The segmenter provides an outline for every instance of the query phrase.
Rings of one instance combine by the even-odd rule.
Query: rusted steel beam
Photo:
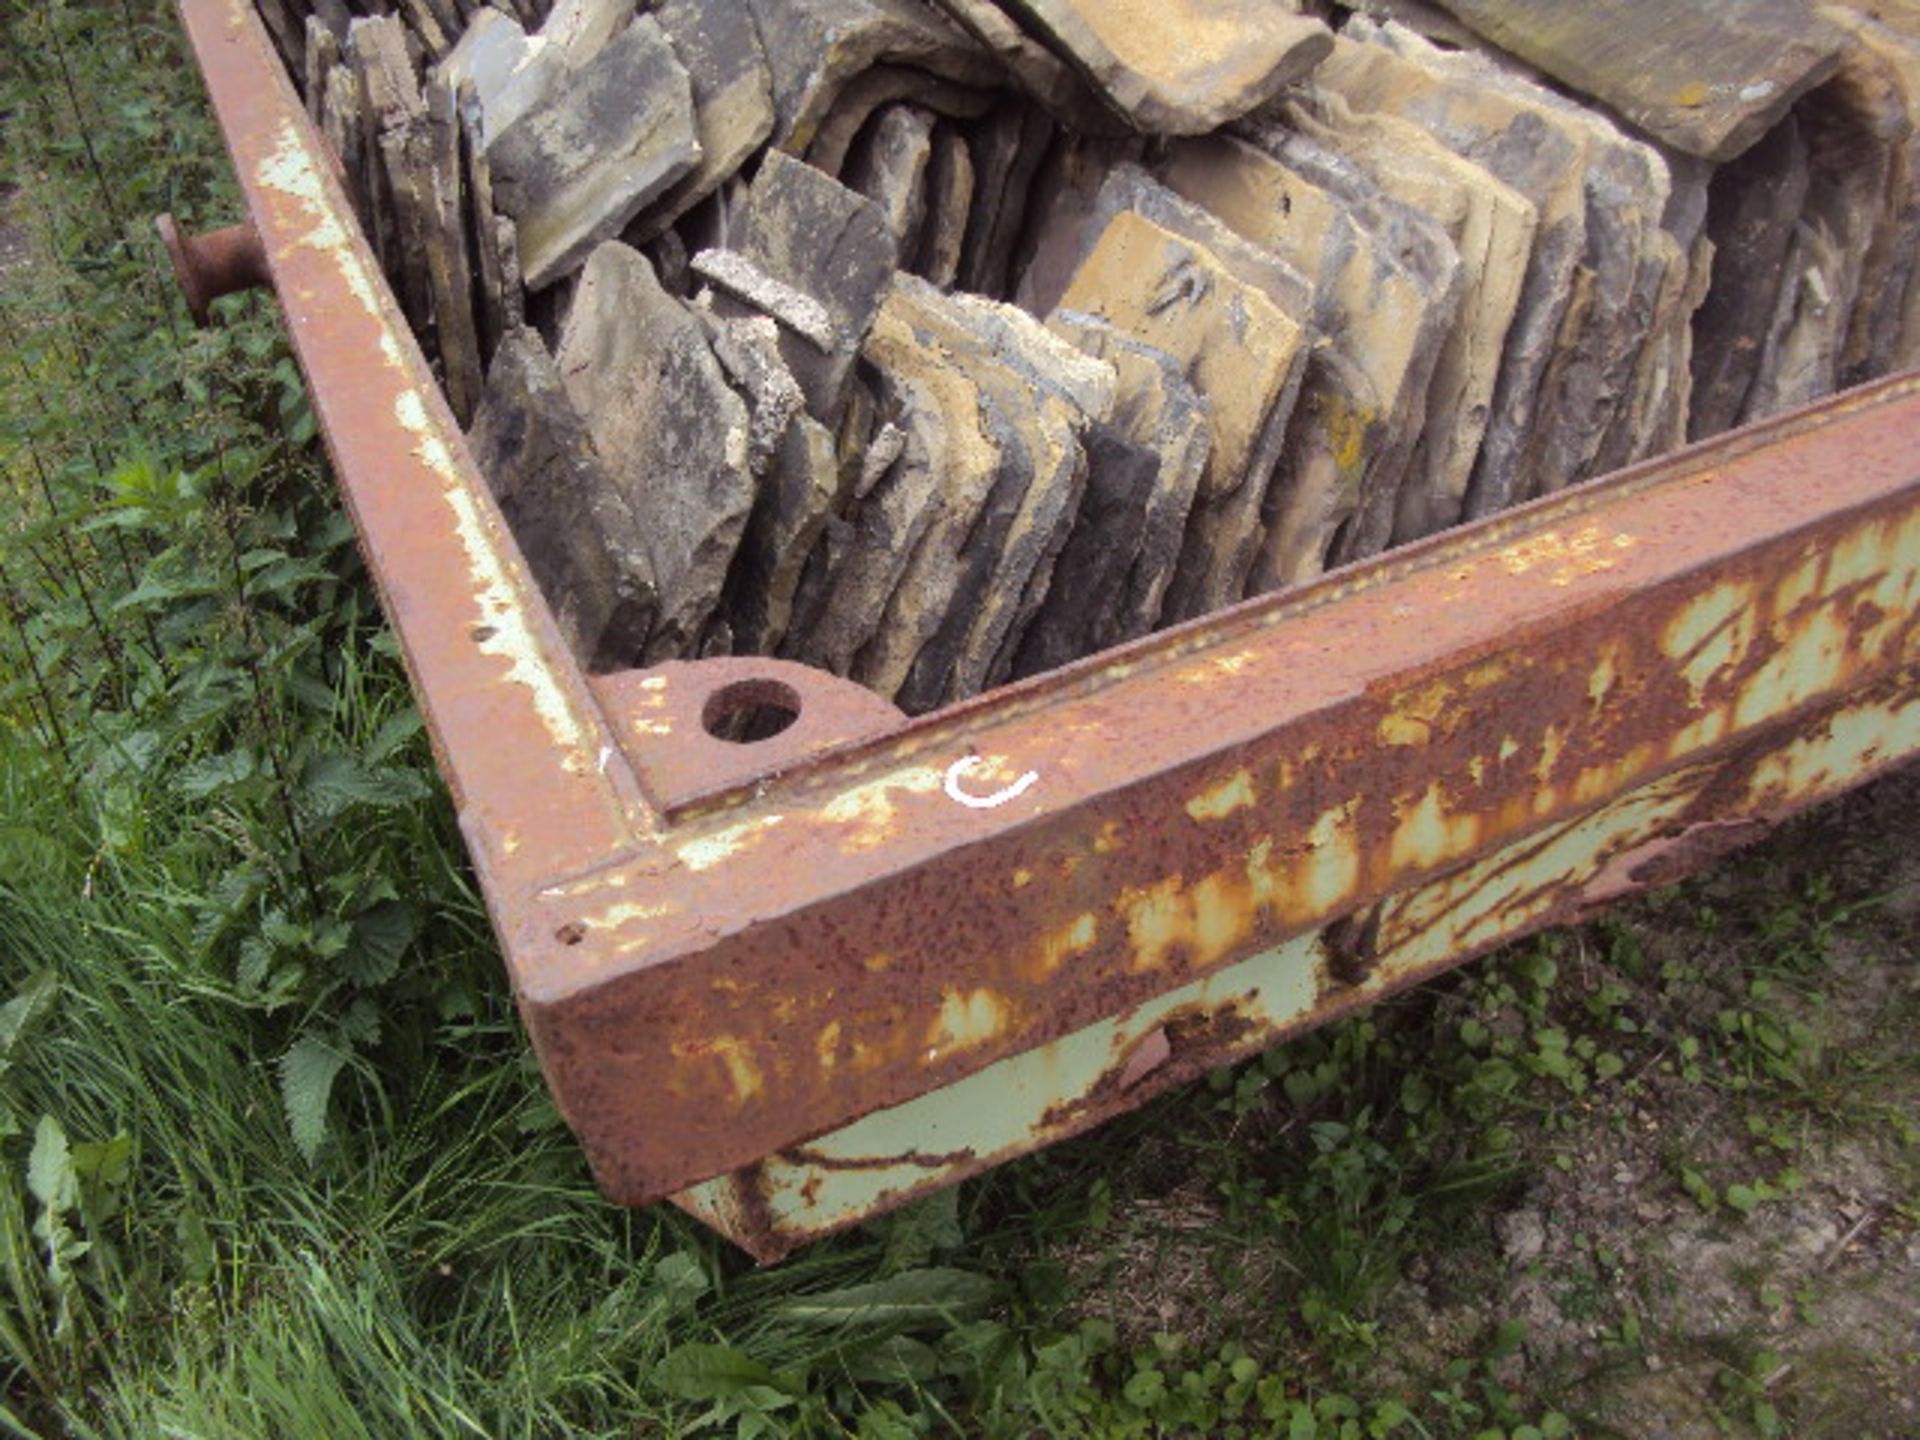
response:
[[[761,1254],[1129,1106],[1178,1076],[1351,1006],[1648,874],[1633,848],[1726,837],[1920,748],[1912,723],[1920,588],[1920,380],[1891,381],[912,722],[856,686],[793,665],[739,658],[586,679],[566,652],[246,0],[181,0],[362,542],[405,651],[548,1082],[613,1199],[636,1204],[674,1193]],[[788,729],[749,745],[711,733],[727,710],[758,702],[795,713]],[[879,1155],[907,1163],[873,1185],[842,1183]],[[992,1099],[1006,1122],[959,1124]]]
[[[540,891],[507,940],[519,957],[524,1010],[555,1089],[611,1194],[635,1203],[765,1156],[1099,1022],[1321,927],[1343,921],[1363,965],[1382,902],[1575,819],[1673,771],[1731,759],[1912,663],[1920,576],[1920,385],[1908,379],[1867,390],[1351,571],[1279,600],[1263,601],[767,775],[675,802],[672,826],[657,847]],[[635,679],[620,738],[644,776],[654,753],[709,743],[682,721],[698,671]]]
[[[1794,715],[1722,759],[1681,767],[1377,905],[1362,924],[1339,921],[933,1091],[679,1193],[674,1202],[763,1261],[1034,1150],[1086,1131],[1172,1087],[1356,1010],[1534,930],[1575,921],[1637,890],[1664,885],[1763,835],[1791,811],[1826,798],[1920,750],[1920,674],[1909,668],[1835,706]]]

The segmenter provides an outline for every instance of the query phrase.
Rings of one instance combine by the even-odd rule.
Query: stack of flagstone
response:
[[[1356,0],[1356,7],[1251,0],[573,0],[261,1],[379,254],[526,555],[585,660],[601,670],[725,652],[784,655],[849,676],[917,712],[1279,587],[1919,359],[1920,2],[1889,0],[1817,11],[1797,0],[1567,5],[1548,0]]]

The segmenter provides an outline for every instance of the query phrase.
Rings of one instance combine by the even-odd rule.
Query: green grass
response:
[[[265,299],[227,300],[217,330],[191,332],[145,221],[159,209],[205,227],[237,213],[218,145],[166,6],[65,3],[5,10],[0,95],[10,222],[30,237],[34,260],[0,282],[0,1415],[18,1433],[84,1436],[1176,1435],[1449,1436],[1643,1433],[1646,1412],[1687,1433],[1902,1434],[1884,1387],[1920,1388],[1911,1301],[1886,1330],[1858,1297],[1895,1280],[1920,1214],[1913,912],[1881,903],[1905,861],[1897,806],[1799,830],[1731,869],[1592,927],[1532,943],[764,1272],[673,1212],[608,1208],[542,1090],[395,656],[331,494],[301,387]],[[1870,1205],[1855,1258],[1783,1260],[1771,1250],[1843,1204],[1842,1181]],[[1494,1218],[1534,1210],[1551,1218],[1540,1254],[1504,1254]],[[1693,1296],[1738,1273],[1739,1296],[1724,1321],[1691,1313]]]

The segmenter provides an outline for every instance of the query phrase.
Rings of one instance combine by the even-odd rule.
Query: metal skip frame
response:
[[[610,1199],[632,1205],[670,1198],[762,1258],[1097,1123],[1195,1074],[1380,998],[1516,936],[1673,878],[1920,749],[1920,377],[1894,378],[912,721],[852,683],[783,662],[742,657],[587,677],[561,639],[361,234],[327,156],[248,0],[181,2],[363,550],[399,637],[546,1078]],[[737,745],[707,732],[714,710],[770,697],[799,713],[779,736]]]

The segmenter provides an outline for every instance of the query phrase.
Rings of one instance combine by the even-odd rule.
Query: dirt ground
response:
[[[1499,1389],[1521,1413],[1564,1412],[1581,1436],[1668,1440],[1738,1435],[1920,1438],[1920,766],[1806,816],[1704,875],[1624,907],[1600,926],[1551,938],[1561,972],[1548,1013],[1527,1018],[1509,1004],[1493,1013],[1498,957],[1427,988],[1397,1023],[1423,1043],[1471,1012],[1524,1038],[1539,1024],[1616,1036],[1625,1071],[1574,1096],[1528,1092],[1499,1121],[1517,1133],[1522,1163],[1493,1196],[1433,1223],[1355,1298],[1369,1318],[1334,1382],[1359,1395],[1403,1397],[1426,1416],[1435,1397]],[[1375,1098],[1356,1089],[1303,1112],[1276,1094],[1206,1143],[1179,1133],[1191,1111],[1150,1128],[1113,1187],[1115,1224],[1070,1262],[1092,1276],[1086,1312],[1111,1318],[1135,1345],[1178,1334],[1199,1348],[1275,1335],[1297,1316],[1317,1270],[1313,1244],[1365,1249],[1400,1211],[1369,1201],[1349,1230],[1299,1223],[1300,1210],[1330,1203],[1313,1182],[1306,1132]],[[1228,1171],[1268,1170],[1264,1204],[1286,1220],[1265,1229],[1244,1219],[1204,1144],[1238,1151]],[[1293,1361],[1310,1371],[1331,1349],[1323,1327],[1292,1344]],[[1375,1160],[1384,1171],[1417,1172],[1390,1151]]]

